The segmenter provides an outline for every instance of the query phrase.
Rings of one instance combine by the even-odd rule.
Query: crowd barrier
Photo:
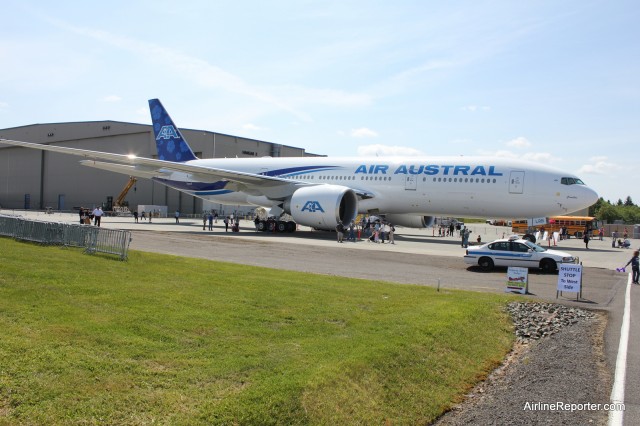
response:
[[[44,244],[84,248],[86,253],[104,253],[118,256],[122,260],[126,260],[132,232],[123,230],[104,229],[96,226],[53,222],[34,221],[15,216],[0,215],[0,235],[10,237],[18,240],[29,241]]]

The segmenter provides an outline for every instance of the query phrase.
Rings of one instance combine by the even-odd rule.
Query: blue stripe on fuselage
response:
[[[260,175],[276,177],[293,176],[307,174],[311,172],[325,171],[338,169],[338,166],[301,166],[299,167],[291,167],[289,168],[272,170],[259,173]]]

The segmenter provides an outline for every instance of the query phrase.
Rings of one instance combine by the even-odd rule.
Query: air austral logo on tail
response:
[[[381,164],[373,165],[361,165],[357,167],[355,174],[387,175],[389,174],[398,175],[435,175],[440,174],[446,176],[503,176],[503,173],[496,170],[496,166],[489,166],[477,165],[478,166],[467,165],[399,165],[391,172],[389,165]]]
[[[180,138],[174,126],[172,125],[164,125],[159,131],[156,140],[163,139],[176,139]]]

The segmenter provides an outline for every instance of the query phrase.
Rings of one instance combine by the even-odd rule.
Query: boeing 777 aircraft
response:
[[[542,165],[511,159],[466,156],[450,157],[337,158],[325,157],[279,158],[228,158],[198,159],[158,99],[151,99],[149,103],[158,153],[157,159],[0,139],[0,143],[85,157],[80,162],[84,165],[141,178],[148,178],[191,195],[220,204],[261,206],[277,217],[287,212],[297,223],[321,229],[334,229],[339,221],[346,225],[360,213],[383,215],[394,224],[409,227],[423,227],[432,225],[434,216],[528,218],[568,214],[587,207],[597,202],[598,194],[574,175]]]

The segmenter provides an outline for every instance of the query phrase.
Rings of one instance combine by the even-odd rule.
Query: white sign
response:
[[[514,292],[522,294],[527,294],[528,286],[528,269],[520,267],[509,267],[507,273],[507,280],[505,292]]]
[[[541,225],[545,225],[547,223],[547,219],[546,217],[542,217],[540,218],[534,218],[528,219],[528,226],[531,226],[536,227]]]
[[[560,264],[559,267],[557,290],[563,292],[580,292],[581,283],[582,279],[582,265],[574,264]]]

